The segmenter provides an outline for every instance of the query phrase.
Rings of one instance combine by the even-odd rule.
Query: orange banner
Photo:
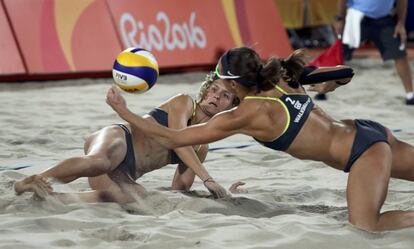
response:
[[[58,1],[46,0],[19,1],[13,0],[3,0],[9,15],[30,74],[47,73],[65,73],[70,72],[105,71],[110,69],[114,59],[121,49],[105,0],[62,0]]]
[[[221,54],[227,49],[238,46],[250,46],[257,50],[263,58],[275,55],[285,58],[292,50],[288,38],[279,16],[277,7],[273,0],[213,0],[205,1],[183,0],[142,0],[138,1],[122,0],[1,0],[3,4],[0,9],[0,31],[3,47],[0,62],[0,75],[25,72],[29,75],[50,74],[109,72],[118,53],[128,47],[141,47],[153,52],[162,68],[184,68],[196,65],[207,66],[214,65]]]
[[[202,1],[180,0],[173,1],[167,0],[147,0],[135,1],[123,0],[113,1],[107,0],[123,47],[141,47],[151,51],[157,58],[161,67],[172,67],[215,64],[219,55],[224,51],[232,47],[245,45],[254,47],[264,58],[273,55],[277,55],[283,57],[287,56],[292,50],[278,13],[275,3],[271,0],[263,0],[259,2],[254,0],[218,0]]]
[[[1,1],[0,2],[0,38],[1,36],[0,43],[0,75],[9,75],[20,74],[25,73],[24,65],[19,53],[13,34],[8,21],[6,17],[7,17]]]

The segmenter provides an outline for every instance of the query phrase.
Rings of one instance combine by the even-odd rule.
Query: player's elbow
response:
[[[171,150],[179,147],[177,143],[175,141],[167,139],[163,144],[164,144],[166,148]]]

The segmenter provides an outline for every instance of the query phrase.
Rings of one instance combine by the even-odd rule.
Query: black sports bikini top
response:
[[[159,108],[155,108],[149,112],[148,115],[152,116],[158,123],[166,127],[168,127],[168,113],[165,111]],[[171,164],[178,164],[182,163],[181,159],[178,156],[172,149],[171,152]],[[193,99],[193,112],[191,117],[187,122],[187,126],[191,125],[191,121],[194,116],[195,116],[196,108],[196,103]],[[201,147],[200,145],[195,147],[195,151],[198,152],[198,149],[199,151]]]
[[[277,90],[278,90],[284,94],[279,98],[275,97],[257,96],[247,96],[243,99],[258,99],[269,100],[279,102],[283,106],[287,116],[287,121],[284,129],[281,135],[270,142],[265,142],[255,139],[257,141],[267,147],[276,150],[283,151],[287,150],[301,129],[303,125],[307,119],[314,105],[311,98],[307,94],[293,93],[288,93],[278,86],[275,86]]]
[[[168,127],[168,113],[165,111],[159,108],[155,108],[149,112],[148,115],[152,116],[158,123],[166,127]],[[187,126],[191,125],[191,117],[187,122]]]

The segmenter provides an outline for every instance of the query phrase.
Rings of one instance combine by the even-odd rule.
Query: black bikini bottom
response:
[[[124,159],[117,168],[118,169],[125,173],[134,180],[136,180],[135,158],[132,137],[132,136],[130,132],[126,126],[122,124],[115,124],[120,127],[124,130],[127,147],[127,151]]]
[[[350,171],[352,166],[357,159],[371,146],[376,143],[380,142],[384,142],[388,144],[387,133],[385,127],[378,123],[373,121],[357,119],[355,121],[356,131],[356,135],[353,144],[350,156],[347,163],[343,171],[348,172]]]

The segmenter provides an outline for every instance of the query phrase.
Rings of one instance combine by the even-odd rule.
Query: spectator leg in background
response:
[[[397,72],[400,77],[407,95],[406,98],[406,104],[413,105],[414,105],[414,98],[412,82],[411,70],[409,65],[407,56],[406,56],[395,59],[395,64]]]
[[[290,42],[295,49],[306,47],[305,46],[303,42],[297,33],[294,29],[287,29],[289,36]]]
[[[322,25],[318,27],[317,30],[319,32],[320,36],[327,44],[332,45],[336,40],[336,36],[335,32],[332,27],[331,25]]]

